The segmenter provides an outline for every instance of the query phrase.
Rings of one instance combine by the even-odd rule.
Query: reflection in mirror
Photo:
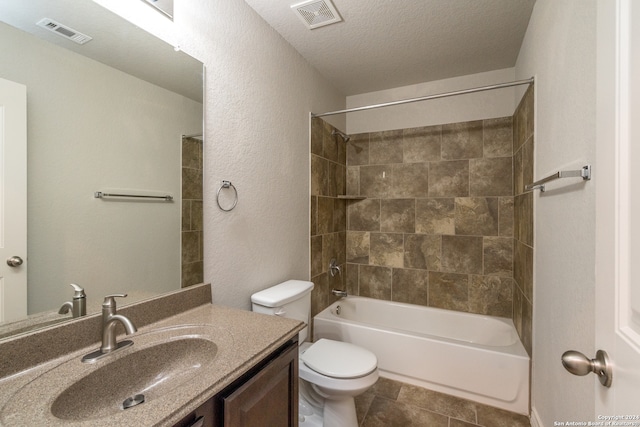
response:
[[[159,12],[171,19],[173,19],[173,0],[141,0],[153,7]]]
[[[29,321],[0,326],[0,335],[22,332],[33,323],[43,325],[71,318],[71,313],[60,315],[57,310],[74,296],[69,283],[78,283],[87,294],[87,313],[97,312],[105,294],[118,292],[129,293],[126,304],[202,281],[200,248],[202,204],[202,64],[88,0],[5,0],[0,3],[0,77],[27,86],[27,167],[28,193],[27,284]],[[36,25],[42,18],[48,18],[93,38],[82,46]],[[128,198],[94,199],[95,191],[109,191],[151,195],[171,194],[172,202]],[[181,191],[189,194],[183,208]],[[182,234],[188,242],[181,243]]]

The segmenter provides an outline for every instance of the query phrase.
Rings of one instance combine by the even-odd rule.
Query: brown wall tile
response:
[[[524,295],[529,301],[533,301],[533,249],[519,241],[516,241],[514,251],[514,278]]]
[[[393,130],[391,131],[375,132],[370,134],[370,143],[369,164],[373,165],[382,164],[402,163],[403,159],[402,148],[402,130]]]
[[[510,237],[495,237],[485,236],[483,240],[484,248],[484,275],[496,275],[506,277],[513,277],[513,266],[514,254],[513,249],[514,243],[514,239]]]
[[[513,279],[505,277],[472,275],[470,279],[469,290],[469,311],[475,313],[512,318],[512,305]]]
[[[338,153],[339,152],[338,147],[339,142],[337,141],[343,142],[338,136],[332,134],[332,132],[335,128],[328,123],[323,121],[323,152],[322,156],[327,159],[332,161],[337,162],[339,158]]]
[[[410,164],[397,164],[392,166],[393,188],[392,187],[393,197],[428,197],[428,163],[412,163]]]
[[[348,231],[346,235],[346,260],[348,263],[365,264],[369,264],[370,238],[370,232]]]
[[[499,197],[499,235],[506,237],[514,237],[514,197]]]
[[[463,197],[469,195],[469,161],[465,160],[433,162],[429,164],[429,175],[428,179],[429,186],[428,197]]]
[[[182,246],[182,264],[190,263],[202,260],[201,251],[201,241],[200,243],[201,232],[197,231],[192,231],[188,232],[182,232],[181,246]]]
[[[522,155],[524,151],[520,148],[513,156],[514,178],[514,195],[521,194],[524,190],[525,183],[523,173],[523,159]]]
[[[513,133],[512,129],[513,121],[512,117],[504,117],[502,118],[483,120],[484,129],[483,136],[483,152],[485,158],[492,157],[511,157],[513,153]]]
[[[465,198],[455,198],[455,233],[458,235],[498,235],[499,221],[499,216],[498,199],[494,197],[486,198],[474,198],[469,197]]]
[[[442,126],[434,126],[404,129],[403,132],[403,139],[402,143],[403,159],[403,163],[416,163],[433,161],[437,161],[441,160]]]
[[[357,264],[353,264],[347,263],[345,268],[345,283],[346,289],[349,295],[359,295],[359,267]]]
[[[380,230],[384,232],[396,232],[415,233],[415,199],[381,199],[380,216]]]
[[[392,197],[392,165],[376,165],[374,166],[360,166],[360,194],[369,197]]]
[[[370,233],[370,263],[374,265],[392,267],[403,267],[403,235],[399,233]]]
[[[428,305],[428,272],[423,270],[418,270],[400,269],[394,268],[392,272],[392,301],[424,305]]]
[[[351,166],[362,165],[369,165],[369,133],[365,133],[361,134],[352,135],[347,145],[346,155],[347,159],[347,165]]]
[[[318,276],[312,277],[311,281],[315,284],[311,294],[311,316],[313,317],[329,305],[330,305],[330,298],[329,300],[330,291],[328,281],[328,273],[323,273]]]
[[[346,204],[346,200],[338,199],[333,199],[334,204],[333,213],[333,232],[342,232],[346,231],[346,223],[347,219],[346,214],[347,205]]]
[[[328,195],[328,161],[321,157],[315,155],[311,155],[311,195]]]
[[[469,311],[469,303],[468,299],[469,289],[469,276],[466,274],[429,272],[429,299],[428,306],[467,312]]]
[[[533,246],[533,192],[528,192],[515,197],[514,214],[515,237],[520,241],[530,246]]]
[[[316,196],[311,196],[310,199],[310,234],[313,236],[317,234],[317,201],[318,197]]]
[[[386,300],[391,300],[391,268],[374,266],[367,266],[361,265],[359,268],[359,294],[363,296]]]
[[[320,274],[325,270],[322,265],[323,255],[323,237],[320,235],[311,237],[311,253],[310,251],[311,259],[311,277],[314,277]]]
[[[494,158],[474,159],[470,160],[469,171],[470,195],[475,196],[509,196],[513,195],[513,183],[512,179],[513,171],[513,161],[511,157],[505,157],[501,158]]]
[[[356,231],[380,231],[380,200],[376,199],[366,199],[349,203],[347,208],[348,222],[348,229]]]
[[[323,156],[323,141],[324,121],[318,118],[311,118],[311,153],[319,156]]]
[[[329,197],[317,197],[317,234],[325,234],[333,232],[333,227],[334,221],[333,217],[334,209],[334,199]]]
[[[482,274],[483,266],[482,267],[483,251],[483,237],[457,236],[442,236],[442,271],[475,274]]]
[[[466,122],[442,125],[442,158],[446,160],[481,158],[483,155],[483,125],[482,121],[474,121],[470,122]]]
[[[329,161],[328,164],[328,181],[327,183],[328,191],[327,195],[333,197],[346,194],[346,167],[337,163]]]
[[[522,146],[520,151],[522,152],[522,169],[523,185],[525,186],[532,183],[534,180],[534,176],[533,165],[534,161],[533,142],[533,138],[529,138]],[[520,192],[524,192],[524,187],[520,188]]]
[[[332,233],[323,235],[322,260],[323,271],[329,271],[328,267],[331,259],[336,259],[338,265],[343,265],[346,261],[346,232],[341,232],[339,233]]]
[[[355,166],[355,167],[347,167],[346,188],[346,195],[360,195],[359,184],[360,180],[359,178],[360,172],[359,167]]]
[[[437,235],[407,234],[404,238],[404,267],[408,268],[440,271],[441,267],[441,243],[442,237]]]
[[[192,231],[191,224],[191,210],[192,200],[183,199],[181,207],[181,231]]]
[[[202,186],[203,179],[202,170],[198,169],[182,168],[182,199],[203,199],[203,184]]]
[[[194,138],[187,137],[182,139],[182,168],[198,169],[202,169],[202,141]]]
[[[453,198],[430,198],[428,199],[416,199],[416,232],[427,234],[455,234],[455,204]]]

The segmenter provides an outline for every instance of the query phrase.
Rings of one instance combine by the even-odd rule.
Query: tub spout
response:
[[[338,297],[344,298],[342,297],[347,297],[348,295],[347,291],[338,289],[332,289],[332,294]]]

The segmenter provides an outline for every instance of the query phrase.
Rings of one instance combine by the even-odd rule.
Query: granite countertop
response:
[[[242,375],[257,363],[296,335],[305,326],[302,322],[209,304],[205,304],[187,311],[139,328],[138,332],[125,338],[132,340],[134,344],[92,364],[81,363],[81,357],[97,348],[93,345],[53,359],[0,379],[0,426],[40,425],[55,426],[120,426],[127,425],[150,426],[171,426]],[[213,361],[202,364],[196,376],[155,398],[151,396],[141,405],[102,417],[79,420],[57,418],[49,410],[54,401],[70,384],[105,365],[111,363],[151,344],[179,338],[184,332],[210,340],[215,343]],[[115,393],[118,389],[118,384],[105,384],[104,387],[113,387]],[[119,335],[118,342],[125,337]]]

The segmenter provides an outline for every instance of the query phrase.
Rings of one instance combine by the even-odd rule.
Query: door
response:
[[[0,78],[0,321],[5,322],[18,319],[27,315],[26,226],[27,222],[26,197],[26,86]]]
[[[599,1],[598,10],[598,128],[596,150],[597,168],[594,172],[597,198],[596,209],[596,348],[606,350],[613,368],[611,388],[603,387],[594,379],[596,400],[594,417],[596,421],[609,421],[608,417],[621,417],[616,421],[628,423],[618,425],[640,425],[640,330],[640,3],[634,0]]]

